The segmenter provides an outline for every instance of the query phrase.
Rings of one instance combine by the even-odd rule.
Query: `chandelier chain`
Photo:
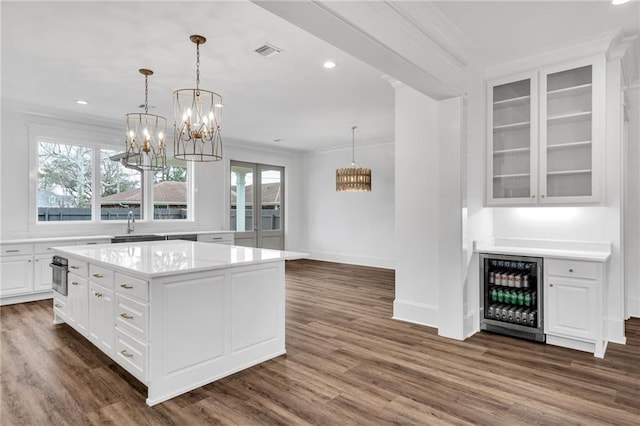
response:
[[[356,126],[352,126],[352,164],[355,164],[355,129],[357,128]]]
[[[197,93],[199,92],[200,72],[200,54],[199,47],[200,43],[198,41],[196,44],[197,48],[197,52],[196,57],[197,57],[196,64],[196,89]]]
[[[145,110],[145,115],[148,114],[148,75],[145,74],[145,106],[144,104]]]

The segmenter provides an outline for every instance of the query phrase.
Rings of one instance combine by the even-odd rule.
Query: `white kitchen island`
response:
[[[148,387],[147,404],[151,406],[241,370],[281,355],[285,353],[285,260],[303,257],[298,253],[188,241],[175,240],[135,243],[58,247],[53,248],[55,253],[69,260],[68,295],[64,296],[54,292],[54,324],[66,322]]]

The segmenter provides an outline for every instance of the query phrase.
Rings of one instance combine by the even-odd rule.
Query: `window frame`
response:
[[[119,142],[121,138],[114,135],[109,129],[96,133],[75,129],[27,123],[29,147],[29,228],[42,229],[41,227],[56,227],[69,226],[120,224],[125,223],[127,219],[101,220],[101,150],[122,151],[121,147],[113,142]],[[55,221],[38,221],[38,160],[40,142],[46,142],[80,146],[90,148],[92,152],[92,179],[91,220]],[[141,223],[181,223],[194,222],[195,200],[194,193],[194,168],[192,162],[186,162],[187,204],[187,219],[154,219],[153,200],[153,171],[142,171],[141,181],[142,191],[142,212]]]

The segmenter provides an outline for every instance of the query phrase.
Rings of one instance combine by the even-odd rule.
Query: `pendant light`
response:
[[[222,159],[222,145],[220,129],[222,104],[222,97],[217,93],[200,88],[200,45],[206,43],[206,38],[199,35],[191,35],[190,40],[196,44],[196,89],[181,89],[173,92],[174,110],[174,158],[197,162],[203,162],[218,161]]]
[[[338,168],[336,171],[336,192],[371,192],[371,170],[367,168],[358,168],[355,162],[355,132],[356,126],[352,126],[352,158],[351,167],[345,168]]]
[[[166,166],[166,118],[161,116],[148,113],[148,76],[153,75],[153,71],[148,69],[140,69],[139,72],[145,77],[145,94],[144,113],[131,113],[125,115],[126,150],[123,160],[126,166],[138,168],[145,170],[163,170]]]

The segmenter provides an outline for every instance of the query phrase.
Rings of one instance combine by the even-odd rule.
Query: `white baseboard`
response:
[[[395,299],[393,306],[393,319],[417,324],[437,328],[438,320],[438,309],[436,306],[423,304],[404,300]]]
[[[53,299],[53,291],[49,290],[44,292],[15,296],[7,296],[0,298],[0,306],[8,305],[12,304],[23,303],[42,300],[49,299]]]
[[[626,344],[625,327],[624,320],[614,319],[609,318],[606,322],[607,330],[607,339],[609,342],[621,344]]]
[[[306,257],[313,260],[325,261],[365,266],[389,269],[395,269],[395,263],[394,259],[359,256],[344,254],[320,252],[309,250],[302,250],[310,254]]]

